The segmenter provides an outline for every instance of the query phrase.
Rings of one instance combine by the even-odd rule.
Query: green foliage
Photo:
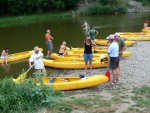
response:
[[[88,9],[86,13],[88,15],[94,15],[107,14],[114,14],[116,12],[121,13],[125,13],[127,10],[128,9],[124,6],[109,6],[111,5],[103,6],[99,5],[93,6],[91,5]]]
[[[139,2],[140,2],[144,5],[146,6],[150,5],[150,0],[135,0]]]
[[[15,112],[33,112],[40,108],[44,106],[44,107],[48,107],[52,108],[52,107],[57,105],[62,99],[60,98],[62,95],[63,94],[59,91],[56,91],[51,87],[43,84],[39,77],[34,81],[32,80],[28,80],[25,82],[18,84],[17,84],[11,79],[6,78],[2,80],[0,80],[0,112],[12,113]],[[35,81],[37,81],[39,82],[40,86],[37,86],[35,83]]]
[[[0,16],[5,15],[23,15],[37,13],[41,12],[40,13],[52,11],[62,11],[75,9],[77,7],[79,0],[0,0]]]
[[[140,88],[136,88],[133,92],[135,93],[135,96],[132,98],[138,103],[136,104],[140,107],[148,108],[146,109],[150,110],[149,105],[150,107],[150,87],[148,86],[144,86]]]
[[[105,6],[106,5],[112,5],[117,6],[121,4],[122,2],[123,4],[123,0],[97,0],[99,3]]]

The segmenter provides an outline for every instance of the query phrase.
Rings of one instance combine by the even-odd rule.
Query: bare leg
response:
[[[6,66],[8,63],[8,58],[6,58],[5,60]]]
[[[121,62],[119,61],[118,72],[120,77],[121,71]]]
[[[116,78],[116,69],[112,69],[113,78],[112,82],[115,82]]]
[[[92,73],[92,62],[90,62],[90,70]]]
[[[85,62],[85,71],[87,74],[87,62]]]
[[[47,76],[47,73],[45,67],[42,69],[42,74],[43,76]]]
[[[4,64],[4,60],[5,60],[3,57],[2,62],[2,66]]]
[[[97,45],[95,44],[95,40],[91,40],[91,41],[95,48]]]
[[[47,58],[50,58],[50,56],[52,52],[51,50],[48,50],[47,54]]]
[[[68,52],[68,50],[66,50],[63,55],[64,57]]]

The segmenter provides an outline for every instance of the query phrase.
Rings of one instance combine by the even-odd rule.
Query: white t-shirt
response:
[[[110,57],[118,57],[119,53],[119,47],[117,42],[112,42],[110,46],[108,47],[108,51],[106,52],[108,52]]]
[[[43,69],[44,67],[43,61],[42,56],[43,58],[43,54],[40,50],[38,54],[33,53],[30,58],[29,60],[30,62],[34,62],[34,68],[37,69]]]

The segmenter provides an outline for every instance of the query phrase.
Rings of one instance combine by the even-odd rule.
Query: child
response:
[[[1,58],[2,60],[2,66],[4,64],[4,60],[6,65],[7,65],[8,59],[8,50],[9,52],[8,48],[5,48],[2,52]]]

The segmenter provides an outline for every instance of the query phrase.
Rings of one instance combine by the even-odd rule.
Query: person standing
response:
[[[145,20],[143,27],[144,29],[148,29],[149,28],[148,25],[148,20]]]
[[[118,42],[119,48],[119,76],[121,73],[121,63],[120,62],[122,59],[123,52],[125,51],[127,47],[123,39],[121,38],[119,33],[115,33],[115,37],[117,44]]]
[[[43,59],[42,60],[43,56],[43,53],[40,51],[38,46],[35,46],[34,48],[34,52],[29,59],[29,66],[31,69],[32,65],[32,61],[33,63],[33,65],[35,70],[38,75],[39,73],[45,76],[47,76],[47,73],[44,66]]]
[[[90,36],[92,44],[96,46],[95,42],[95,38],[98,34],[98,30],[97,32],[93,27],[90,27],[90,29],[88,33],[89,37]]]
[[[92,46],[93,45],[90,38],[91,37],[87,37],[84,43],[84,55],[85,69],[85,74],[87,74],[87,69],[88,63],[89,61],[90,67],[90,73],[94,73],[92,71],[92,58],[93,60]]]
[[[113,84],[118,82],[119,78],[118,80],[119,73],[118,69],[119,63],[119,57],[118,59],[119,51],[119,47],[116,41],[115,40],[114,35],[110,35],[105,39],[108,39],[109,43],[110,41],[110,46],[108,48],[107,52],[110,58],[109,67],[112,71],[113,76],[113,80],[111,81]]]
[[[7,66],[8,62],[8,50],[9,52],[8,48],[5,48],[2,52],[1,57],[2,61],[2,65],[4,65],[4,61]]]
[[[81,26],[85,28],[82,29],[85,29],[85,33],[86,37],[88,36],[88,32],[90,28],[89,24],[85,21],[83,25]]]
[[[50,31],[51,30],[47,30],[46,35],[45,33],[46,44],[48,49],[46,58],[50,58],[50,56],[53,51],[53,45],[52,40],[53,40],[55,39],[51,36]]]

